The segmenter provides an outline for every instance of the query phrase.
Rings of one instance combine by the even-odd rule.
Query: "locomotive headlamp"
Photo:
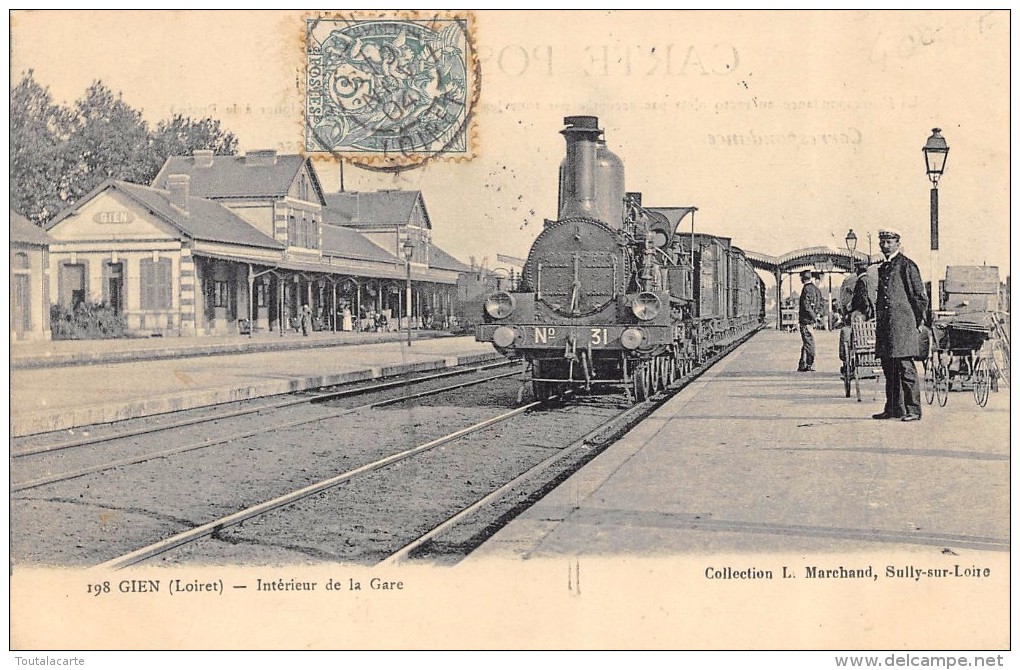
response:
[[[630,350],[637,349],[641,344],[644,338],[643,330],[631,327],[624,330],[621,335],[621,343],[624,348]]]
[[[658,315],[661,309],[661,302],[656,294],[649,292],[642,292],[635,296],[631,304],[631,308],[635,316],[640,320],[645,321],[653,319]]]
[[[490,317],[497,319],[504,319],[511,315],[515,307],[515,300],[511,295],[505,292],[498,292],[487,297],[485,301],[485,308]]]
[[[507,326],[500,326],[493,332],[493,341],[495,345],[501,348],[506,348],[512,345],[516,339],[516,333],[515,329]]]

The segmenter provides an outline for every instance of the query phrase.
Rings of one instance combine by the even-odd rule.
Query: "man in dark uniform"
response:
[[[875,420],[899,418],[903,421],[916,421],[921,419],[920,393],[914,358],[919,354],[919,333],[923,330],[928,304],[928,299],[917,264],[900,253],[900,233],[889,228],[879,230],[879,246],[886,259],[879,268],[878,296],[876,306],[876,356],[880,358],[886,382],[886,402],[883,412],[874,415]]]
[[[803,284],[799,306],[799,321],[802,340],[802,348],[797,371],[804,372],[813,371],[813,366],[815,355],[815,344],[811,329],[821,317],[822,313],[823,299],[820,291],[813,282],[813,274],[811,270],[804,270],[799,274]]]

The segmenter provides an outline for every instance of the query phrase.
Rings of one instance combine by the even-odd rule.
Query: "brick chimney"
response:
[[[245,155],[245,164],[249,166],[273,166],[276,162],[277,153],[275,149],[261,149],[257,150],[247,151]]]
[[[194,165],[197,168],[208,168],[212,166],[214,152],[210,149],[197,149],[193,151]]]
[[[168,190],[170,194],[169,200],[171,204],[185,213],[188,212],[189,185],[190,179],[189,175],[177,174],[168,175]]]

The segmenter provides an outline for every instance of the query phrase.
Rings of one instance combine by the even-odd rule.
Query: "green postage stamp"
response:
[[[436,159],[470,159],[473,151],[472,114],[480,83],[471,34],[471,19],[468,15],[421,18],[376,17],[362,18],[329,16],[305,19],[305,56],[304,153],[318,157],[333,157],[385,169],[408,169]]]

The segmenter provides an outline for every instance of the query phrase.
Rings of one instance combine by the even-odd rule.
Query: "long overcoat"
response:
[[[880,265],[876,311],[876,355],[880,357],[897,358],[917,357],[919,351],[919,339],[918,326],[924,323],[928,304],[928,299],[917,264],[901,253]]]

